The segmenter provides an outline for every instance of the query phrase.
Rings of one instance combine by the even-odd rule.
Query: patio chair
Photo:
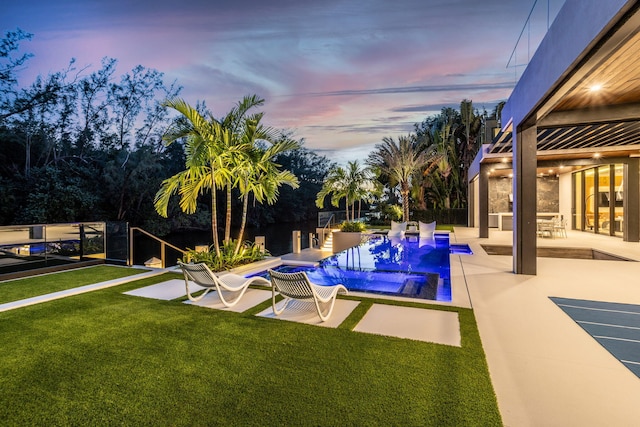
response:
[[[537,223],[537,232],[540,237],[544,237],[546,233],[550,238],[554,238],[554,221],[552,220],[538,220]]]
[[[559,219],[559,218],[554,221],[554,234],[559,235],[557,236],[567,238],[566,224],[567,222],[565,218]]]
[[[316,285],[309,280],[305,272],[285,273],[269,270],[272,287],[272,303],[274,314],[278,317],[285,309],[291,300],[309,301],[313,301],[318,315],[323,322],[328,320],[332,313],[338,293],[347,294],[347,289],[342,285],[326,286]],[[276,309],[276,292],[283,296],[285,301],[281,309]]]
[[[189,300],[196,302],[202,299],[211,290],[216,289],[220,299],[225,307],[232,307],[236,305],[244,294],[250,285],[254,283],[269,285],[270,283],[267,279],[257,276],[248,278],[232,273],[226,273],[218,277],[204,263],[192,264],[185,264],[179,261],[177,262],[183,271],[187,293]],[[194,297],[189,290],[189,280],[194,282],[198,285],[206,289],[199,297]],[[225,298],[222,291],[238,294],[232,299]]]

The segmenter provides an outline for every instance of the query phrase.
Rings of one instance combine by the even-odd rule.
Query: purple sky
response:
[[[301,0],[101,0],[19,0],[0,4],[0,32],[20,28],[35,35],[31,42],[22,42],[23,50],[36,54],[21,75],[21,83],[29,84],[35,75],[62,70],[73,57],[79,67],[90,65],[89,71],[99,70],[102,57],[118,58],[118,75],[124,74],[138,64],[164,72],[166,84],[176,79],[183,88],[182,97],[192,104],[204,99],[217,117],[224,115],[242,96],[255,93],[265,98],[265,122],[271,126],[293,130],[297,138],[305,138],[307,147],[340,162],[365,158],[374,145],[387,136],[395,137],[412,132],[413,124],[439,112],[443,106],[458,107],[462,98],[472,99],[476,107],[491,110],[498,101],[507,99],[522,68],[505,68],[535,0],[374,0],[368,1],[324,0],[312,2]],[[534,11],[531,28],[526,30],[517,52],[517,63],[525,63],[528,51],[532,54],[547,27],[547,7],[552,21],[564,0],[542,0]]]

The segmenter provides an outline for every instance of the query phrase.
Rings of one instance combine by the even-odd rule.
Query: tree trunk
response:
[[[403,222],[409,221],[409,194],[410,190],[409,187],[408,182],[402,182],[401,185],[401,191],[403,210]]]
[[[217,210],[216,189],[213,174],[214,176],[213,169],[211,173],[212,177],[212,183],[213,183],[211,191],[212,191],[211,209],[212,213],[212,234],[213,242],[216,254],[219,259],[221,255],[220,250],[217,228]]]
[[[228,243],[231,238],[231,214],[232,202],[231,204],[232,190],[231,183],[228,183],[227,186],[226,197],[227,195],[226,206],[225,232],[224,243]]]
[[[241,225],[236,244],[234,251],[235,256],[239,251],[243,241],[243,237],[245,228],[248,209],[249,192],[243,198],[243,209],[242,216]]]
[[[28,131],[27,134],[25,144],[26,149],[25,154],[25,165],[24,174],[26,178],[30,178],[31,160],[31,135]]]
[[[349,201],[347,197],[345,200],[346,219],[346,221],[349,221]]]

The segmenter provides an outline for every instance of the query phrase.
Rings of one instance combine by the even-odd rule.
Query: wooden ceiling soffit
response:
[[[575,97],[584,94],[585,88],[589,81],[596,79],[600,72],[617,72],[621,78],[624,73],[634,73],[635,65],[640,47],[639,41],[640,13],[637,4],[625,12],[626,16],[622,16],[619,20],[620,24],[615,24],[604,30],[602,35],[592,45],[586,48],[582,58],[577,60],[570,74],[557,87],[549,97],[541,104],[536,113],[538,123],[554,110],[566,110],[579,105],[605,105],[606,101],[585,104],[583,100],[575,103]],[[627,74],[624,81],[638,83]],[[640,102],[640,98],[634,100],[626,98],[625,103]],[[609,79],[615,82],[617,77],[609,75]],[[623,83],[619,83],[618,90],[622,90]],[[630,48],[635,54],[629,53]]]

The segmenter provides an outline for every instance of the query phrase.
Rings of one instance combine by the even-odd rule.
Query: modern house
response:
[[[536,275],[536,256],[537,222],[541,217],[554,216],[564,219],[569,229],[605,235],[628,242],[640,242],[640,65],[640,2],[625,0],[567,0],[526,68],[503,109],[500,131],[490,144],[484,145],[478,154],[469,173],[470,226],[479,228],[479,238],[489,237],[489,228],[513,229],[513,271],[517,274]]]

